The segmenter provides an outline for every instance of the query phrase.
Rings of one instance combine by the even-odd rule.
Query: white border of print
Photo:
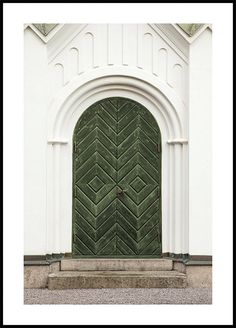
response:
[[[87,4],[65,4],[15,3],[13,4],[4,4],[4,321],[5,325],[14,324],[18,325],[27,324],[78,324],[125,324],[129,325],[138,324],[174,324],[219,324],[232,324],[232,170],[232,4],[183,4],[179,3],[163,4],[100,4],[91,3]],[[23,305],[23,273],[22,266],[23,244],[23,96],[23,37],[24,23],[57,23],[76,23],[80,22],[109,23],[122,22],[126,23],[144,23],[148,22],[163,23],[175,23],[204,22],[212,24],[213,32],[213,56],[214,62],[213,93],[213,215],[214,257],[214,274],[213,305],[181,305],[175,306],[171,305],[130,305],[126,306],[92,305]],[[227,265],[227,269],[221,270],[224,260]]]

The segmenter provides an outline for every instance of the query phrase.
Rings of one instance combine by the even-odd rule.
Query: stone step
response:
[[[160,271],[169,271],[173,269],[173,264],[172,260],[166,259],[65,259],[61,261],[61,271]]]
[[[175,271],[102,271],[60,271],[60,272],[48,274],[48,289],[52,290],[55,289],[68,289],[91,288],[186,288],[186,275]]]

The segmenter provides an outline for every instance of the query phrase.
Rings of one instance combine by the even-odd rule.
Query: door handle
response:
[[[121,189],[117,191],[117,196],[120,197],[118,196],[123,196],[125,191],[128,191],[125,189]]]

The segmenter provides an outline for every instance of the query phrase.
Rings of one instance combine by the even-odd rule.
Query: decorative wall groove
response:
[[[68,144],[68,141],[66,140],[48,140],[47,143],[50,144],[54,145],[55,144],[63,144],[61,145],[65,144]]]
[[[88,24],[65,24],[65,25],[61,27],[60,35],[59,36],[54,38],[52,42],[47,45],[48,55],[48,63],[49,65],[55,62],[56,58],[60,57],[64,53],[69,49],[73,43],[73,46],[76,42],[78,38],[86,28],[87,28]]]
[[[162,80],[166,82],[168,81],[167,73],[168,67],[168,53],[166,49],[164,48],[160,48],[162,49],[159,49],[157,58],[158,64],[158,77]]]
[[[153,37],[151,33],[145,33],[143,36],[143,65],[142,65],[144,70],[145,69],[151,72],[153,72]]]
[[[176,92],[182,97],[182,93],[184,89],[183,80],[183,68],[181,64],[177,63],[178,64],[174,64],[172,69],[173,71],[172,83],[171,83]]]
[[[77,75],[78,73],[79,75],[79,50],[77,48],[73,47],[71,49],[70,47],[69,60],[70,75],[70,79],[71,79]]]
[[[188,144],[188,140],[186,139],[176,139],[174,140],[169,140],[168,139],[167,144]]]
[[[137,24],[137,66],[138,68],[142,68],[141,56],[142,54],[142,47],[141,32],[142,30],[140,24]]]
[[[84,45],[82,50],[83,52],[83,68],[82,70],[83,72],[93,68],[94,66],[94,35],[90,32],[86,32],[84,35]]]
[[[184,64],[188,64],[188,55],[185,53],[187,52],[185,48],[185,50],[184,52],[179,48],[184,48],[182,44],[182,47],[176,46],[176,44],[168,37],[167,37],[166,32],[168,28],[167,27],[163,28],[166,25],[170,25],[168,24],[146,24],[153,30],[154,30],[157,35],[167,44],[171,51],[172,52],[174,53],[186,63]],[[167,34],[170,35],[168,32]],[[176,39],[175,40],[176,42]]]
[[[56,63],[55,66],[55,71],[56,75],[55,82],[58,87],[63,86],[64,86],[64,66],[60,63]]]

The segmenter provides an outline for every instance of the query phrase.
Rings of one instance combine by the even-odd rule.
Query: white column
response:
[[[189,181],[189,177],[188,156],[188,147],[187,143],[183,143],[182,146],[182,218],[183,222],[182,229],[182,254],[188,254],[189,252],[189,191],[188,187]]]
[[[60,196],[60,149],[61,145],[59,144],[54,144],[53,147],[53,200],[54,198],[53,205],[53,236],[53,253],[60,253],[60,201],[61,203]]]
[[[67,185],[71,183],[65,179],[66,175],[64,170],[69,170],[72,174],[72,168],[69,168],[66,160],[68,157],[66,154],[69,149],[67,141],[59,140],[48,140],[47,162],[48,160],[47,169],[47,201],[48,199],[47,208],[47,254],[56,253],[64,253],[70,251],[69,242],[65,238],[65,236],[69,236],[67,229],[71,228],[71,210],[68,210],[68,204],[66,201],[67,197],[66,193],[70,192]],[[67,218],[69,214],[70,218]],[[67,223],[66,220],[70,220]]]
[[[169,148],[169,210],[168,208],[169,216],[169,252],[176,254],[184,254],[188,253],[188,199],[187,194],[188,190],[187,188],[188,174],[187,151],[187,139],[179,139],[177,140],[171,140],[167,141]]]
[[[168,252],[173,253],[174,253],[175,249],[175,225],[176,227],[175,220],[175,168],[174,164],[175,158],[174,149],[173,145],[170,145],[169,148],[169,203],[167,203],[169,208],[169,248]]]
[[[69,143],[61,146],[60,155],[60,215],[60,253],[69,253],[73,250],[71,248],[72,236],[72,188],[73,190],[72,179],[73,172],[72,165],[72,143],[67,142]]]
[[[162,253],[166,253],[169,252],[170,246],[170,191],[170,148],[166,141],[164,140],[162,144],[162,159],[161,186],[162,208]],[[164,137],[162,134],[162,138],[164,139]]]
[[[173,215],[175,231],[174,232],[175,236],[174,251],[175,254],[181,254],[182,252],[182,198],[182,155],[182,145],[175,143],[177,144],[173,144],[174,150],[174,204],[174,215]]]

